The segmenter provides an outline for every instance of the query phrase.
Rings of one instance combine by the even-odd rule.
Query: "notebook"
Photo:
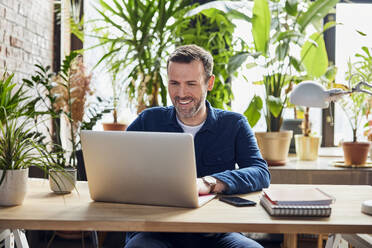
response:
[[[320,205],[331,204],[335,199],[318,188],[311,187],[313,188],[295,188],[273,189],[264,189],[263,192],[267,197],[270,201],[276,204],[289,204],[312,205]]]
[[[266,210],[270,215],[275,216],[298,216],[321,217],[326,217],[330,216],[332,210],[330,205],[285,205],[287,204],[278,205],[271,202],[266,196],[262,196],[260,199],[260,203]]]
[[[296,188],[270,189],[264,189],[262,195],[260,199],[260,203],[267,211],[270,215],[277,216],[318,216],[325,217],[330,216],[331,212],[331,207],[330,205],[335,199],[318,188],[310,187],[312,188]]]
[[[191,134],[181,133],[135,132],[101,131],[89,131],[83,130],[81,134],[81,141],[90,195],[92,199],[96,201],[153,205],[185,207],[199,207],[214,198],[215,195],[198,196],[196,181],[196,167],[193,138]]]

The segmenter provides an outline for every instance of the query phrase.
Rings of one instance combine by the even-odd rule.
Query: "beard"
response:
[[[174,103],[173,104],[180,119],[181,118],[191,118],[197,115],[201,109],[204,102],[206,98],[206,93],[199,98],[187,97],[181,98],[176,96],[174,99]],[[190,101],[192,105],[190,106],[182,106],[181,101],[183,102]]]

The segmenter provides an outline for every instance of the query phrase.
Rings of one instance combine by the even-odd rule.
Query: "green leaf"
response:
[[[247,52],[243,52],[235,55],[230,58],[228,64],[228,73],[230,74],[234,72],[245,62],[249,55]]]
[[[334,21],[330,21],[326,23],[323,27],[323,31],[321,32],[324,32],[330,28],[334,27],[334,25],[335,27],[337,23]]]
[[[271,113],[275,118],[279,116],[283,108],[283,103],[280,97],[276,97],[271,95],[269,95],[267,99],[268,102],[267,102],[269,110]]]
[[[255,63],[247,63],[246,65],[246,69],[250,69],[257,66],[257,64]]]
[[[298,4],[297,0],[287,0],[285,4],[285,9],[288,14],[292,16],[296,16],[298,12],[297,13],[297,8]]]
[[[323,18],[329,13],[331,9],[335,7],[335,5],[340,1],[338,0],[318,0],[314,2],[313,2],[307,11],[301,14],[298,19],[298,24],[302,27],[300,28],[301,32],[303,32],[309,23],[315,23]]]
[[[255,81],[251,84],[258,85],[263,85],[264,83],[264,81],[262,80],[258,81]]]
[[[252,26],[252,33],[254,41],[256,51],[261,52],[266,57],[270,36],[271,14],[267,0],[255,0],[254,3],[253,11]]]
[[[287,56],[289,49],[289,44],[286,42],[282,43],[280,43],[276,48],[275,52],[276,56],[279,61],[283,61]]]
[[[301,72],[303,71],[303,67],[301,66],[301,62],[296,58],[292,56],[290,56],[290,64],[297,70],[295,71]]]
[[[335,79],[337,72],[337,67],[335,66],[329,66],[326,71],[325,76],[329,82],[331,82],[335,81]]]
[[[202,12],[207,9],[211,9],[212,8],[220,10],[234,18],[240,19],[244,19],[250,22],[250,18],[246,15],[244,13],[240,12],[241,9],[247,7],[247,6],[246,2],[242,1],[213,1],[208,3],[198,6],[198,7],[187,12],[185,16],[188,17],[193,16]]]
[[[320,77],[326,72],[328,65],[328,58],[325,46],[325,43],[322,35],[316,32],[310,36],[310,39],[317,43],[317,47],[310,41],[306,41],[304,45],[301,50],[301,58],[306,69],[309,75],[316,77]]]
[[[263,106],[263,102],[260,96],[255,95],[252,99],[248,107],[244,113],[251,127],[254,127],[261,117],[261,113]]]
[[[358,30],[356,30],[359,34],[363,36],[367,36],[368,35],[363,32]]]

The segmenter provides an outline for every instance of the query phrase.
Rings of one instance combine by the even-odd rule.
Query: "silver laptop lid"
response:
[[[84,131],[80,134],[90,194],[93,200],[99,201],[143,204],[188,207],[198,207],[198,196],[196,182],[196,169],[193,139],[192,135],[184,133],[135,132],[99,131]]]

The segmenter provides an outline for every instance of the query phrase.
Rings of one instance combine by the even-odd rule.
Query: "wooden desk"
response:
[[[321,156],[315,161],[300,161],[293,155],[291,155],[287,164],[283,166],[273,166],[269,167],[271,174],[271,183],[276,184],[326,184],[349,185],[372,185],[372,168],[346,168],[336,167],[332,165],[332,161],[342,161],[343,157],[327,156],[329,157]]]
[[[187,232],[230,232],[234,231],[243,232],[287,233],[372,233],[372,217],[361,212],[361,202],[368,199],[372,199],[372,186],[322,185],[318,187],[337,198],[336,202],[333,206],[331,217],[327,218],[291,217],[271,217],[259,204],[254,207],[238,208],[221,202],[216,199],[201,208],[195,209],[188,209],[171,207],[149,206],[94,202],[90,198],[86,182],[78,182],[78,191],[64,196],[55,195],[49,191],[48,181],[41,179],[30,179],[28,192],[23,205],[14,207],[0,208],[0,228],[46,230],[87,230],[110,231],[142,231]],[[260,191],[242,196],[258,202]],[[270,185],[274,188],[289,187],[294,185]],[[312,187],[308,185],[296,185],[296,187]]]

